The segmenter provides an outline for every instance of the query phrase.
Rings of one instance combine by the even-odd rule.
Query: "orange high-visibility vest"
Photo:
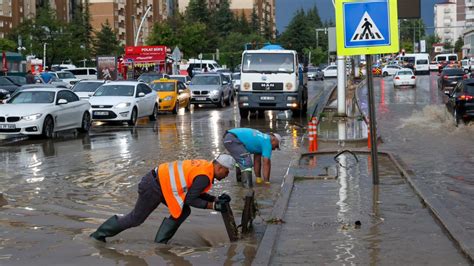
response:
[[[187,192],[196,177],[200,175],[204,175],[208,177],[210,181],[210,184],[202,193],[208,192],[212,186],[214,175],[214,168],[212,162],[204,160],[187,160],[183,161],[177,161],[161,164],[158,168],[158,178],[162,192],[172,217],[177,218],[181,215],[182,209]]]

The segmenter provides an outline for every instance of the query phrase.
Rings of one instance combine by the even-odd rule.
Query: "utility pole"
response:
[[[47,43],[44,43],[43,48],[43,69],[47,68],[46,67],[46,51]]]

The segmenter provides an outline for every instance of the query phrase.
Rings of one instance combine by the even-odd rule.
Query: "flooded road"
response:
[[[53,140],[31,139],[12,139],[0,140],[0,192],[9,204],[0,206],[0,265],[56,265],[60,264],[77,265],[116,265],[161,265],[165,264],[186,265],[196,264],[211,265],[250,264],[265,228],[264,220],[269,217],[273,203],[279,191],[281,181],[292,158],[297,154],[304,130],[300,126],[306,124],[306,118],[277,119],[277,112],[267,112],[265,117],[241,121],[236,105],[221,109],[210,107],[194,108],[191,113],[184,113],[184,108],[179,115],[162,114],[156,122],[142,121],[134,128],[121,125],[96,124],[88,135],[77,135],[73,132],[61,133]],[[137,185],[143,175],[161,163],[175,160],[197,158],[212,159],[225,150],[220,139],[226,130],[235,127],[250,127],[266,132],[278,132],[283,136],[282,150],[274,152],[272,159],[272,184],[268,186],[256,186],[256,195],[261,214],[254,222],[256,232],[253,236],[231,244],[228,239],[220,214],[206,210],[192,209],[192,213],[167,246],[153,243],[154,237],[163,218],[169,215],[166,206],[160,206],[141,226],[127,230],[112,238],[105,244],[91,240],[88,236],[106,219],[114,214],[126,214],[133,208],[137,195]],[[235,181],[235,175],[232,171],[230,176],[221,182],[216,182],[211,193],[217,195],[225,192],[231,195],[236,223],[240,224],[244,191]],[[313,104],[317,99],[335,85],[335,80],[320,82],[311,82],[309,92]]]
[[[437,87],[437,76],[434,72],[429,76],[417,76],[417,89],[406,88],[394,89],[391,77],[374,79],[377,109],[378,134],[382,137],[383,141],[381,148],[399,154],[408,166],[414,170],[417,178],[427,185],[430,189],[469,233],[474,233],[474,152],[474,123],[472,122],[468,125],[461,124],[459,127],[455,127],[453,116],[445,110],[446,95]]]

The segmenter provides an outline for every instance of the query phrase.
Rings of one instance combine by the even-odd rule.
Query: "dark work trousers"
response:
[[[161,188],[157,179],[154,175],[154,171],[151,171],[144,176],[143,176],[138,186],[138,198],[134,208],[130,213],[125,216],[117,218],[119,225],[123,230],[141,225],[154,210],[158,207],[160,203],[166,204]],[[190,215],[191,211],[190,206],[184,204],[181,216],[176,219],[169,216],[180,224]]]
[[[229,132],[226,132],[223,138],[224,146],[226,149],[230,154],[236,161],[238,163],[241,170],[245,170],[253,167],[253,163],[251,156],[251,155],[247,150],[243,143],[237,138],[237,136]]]

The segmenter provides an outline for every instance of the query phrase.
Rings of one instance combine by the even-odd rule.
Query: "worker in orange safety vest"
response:
[[[190,215],[191,211],[190,206],[205,209],[211,209],[222,212],[227,212],[226,204],[232,199],[227,194],[223,194],[218,197],[213,196],[207,193],[211,188],[214,182],[214,179],[221,180],[228,176],[230,170],[235,166],[235,161],[230,155],[222,154],[212,161],[202,160],[194,160],[176,161],[168,163],[164,163],[152,170],[144,176],[138,186],[138,198],[134,209],[128,214],[121,217],[114,215],[107,220],[93,233],[90,236],[100,241],[106,242],[106,237],[111,237],[129,228],[138,226],[143,223],[150,214],[158,207],[161,202],[167,205],[170,212],[170,217],[164,219],[155,237],[155,242],[160,243],[166,243],[171,239],[185,219]]]

